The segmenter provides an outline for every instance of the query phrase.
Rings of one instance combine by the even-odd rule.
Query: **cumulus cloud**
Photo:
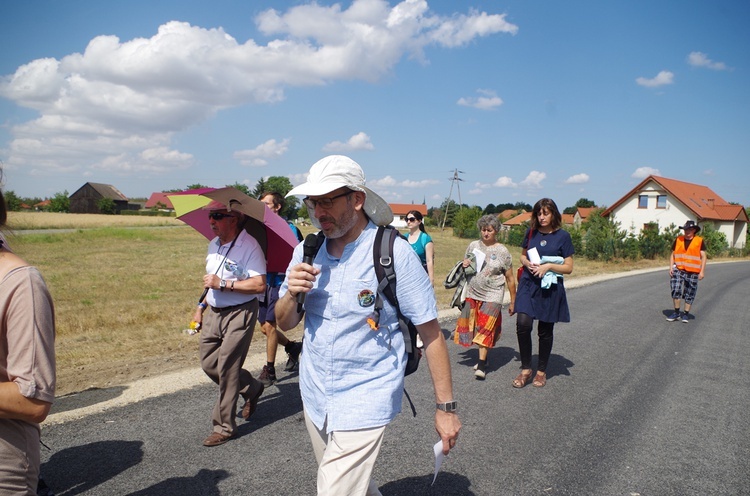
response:
[[[398,184],[396,180],[391,176],[386,176],[379,179],[375,179],[367,180],[366,185],[372,189],[375,188],[389,188],[394,186]]]
[[[285,154],[288,150],[290,139],[287,138],[278,143],[275,139],[270,139],[253,149],[236,151],[232,156],[239,161],[241,165],[255,167],[260,167],[268,165],[268,160],[278,158]]]
[[[636,179],[643,179],[651,175],[661,176],[659,169],[648,167],[640,167],[635,170],[631,176]]]
[[[637,84],[642,86],[651,88],[660,87],[665,85],[669,85],[674,83],[674,75],[672,72],[664,70],[659,72],[656,77],[650,79],[642,77],[638,77],[636,80]]]
[[[582,173],[571,176],[565,180],[565,184],[580,184],[587,183],[590,179],[589,175],[584,173]]]
[[[495,181],[494,186],[502,188],[516,188],[517,186],[512,180],[511,178],[506,176],[501,176],[503,177],[500,177]]]
[[[360,132],[350,137],[346,142],[336,141],[330,142],[323,147],[323,152],[347,152],[361,150],[373,150],[374,146],[371,142],[370,138],[365,132]]]
[[[259,32],[270,40],[264,45],[250,39],[242,43],[220,28],[205,28],[178,21],[166,22],[152,37],[123,40],[108,34],[92,39],[83,53],[73,53],[58,60],[50,58],[33,60],[0,79],[0,96],[39,113],[39,118],[9,128],[12,138],[3,157],[6,166],[45,170],[73,169],[83,174],[94,166],[112,171],[134,170],[158,173],[183,168],[192,158],[171,147],[175,134],[213,117],[220,110],[243,105],[279,103],[284,100],[284,88],[317,86],[352,80],[375,82],[388,75],[404,57],[425,61],[425,48],[462,48],[479,38],[501,33],[514,35],[519,28],[506,21],[506,16],[471,10],[468,14],[436,15],[424,0],[405,0],[392,7],[386,0],[355,0],[345,9],[339,2],[326,7],[313,2],[291,7],[283,12],[272,9],[264,10],[254,19]],[[358,135],[343,145],[349,149],[372,149],[367,135]],[[262,151],[251,150],[248,161],[258,163],[268,158],[251,155]]]
[[[728,68],[725,63],[721,62],[715,62],[708,58],[707,54],[698,51],[694,51],[689,54],[687,58],[688,64],[694,67],[699,67],[706,68],[714,70],[727,70]]]
[[[470,107],[482,110],[492,110],[502,105],[503,104],[503,100],[497,96],[495,92],[491,90],[486,90],[480,89],[476,91],[481,95],[478,97],[462,97],[457,102],[458,105]]]
[[[534,170],[527,175],[527,176],[520,184],[521,186],[529,188],[538,189],[542,188],[542,182],[546,177],[546,173]]]
[[[402,181],[399,185],[406,188],[417,189],[435,185],[439,183],[439,181],[434,179],[425,179],[417,181],[412,180],[408,180]]]

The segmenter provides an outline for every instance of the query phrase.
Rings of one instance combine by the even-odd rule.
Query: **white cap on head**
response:
[[[343,187],[356,191],[364,192],[366,196],[363,209],[368,218],[377,225],[389,225],[393,220],[393,213],[387,202],[381,197],[365,186],[365,175],[360,165],[348,157],[340,155],[332,155],[324,158],[315,163],[311,168],[306,182],[292,189],[286,196],[321,196]],[[320,229],[318,222],[311,213],[310,218],[313,225]]]

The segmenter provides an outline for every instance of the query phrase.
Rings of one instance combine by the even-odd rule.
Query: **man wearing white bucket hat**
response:
[[[319,467],[317,481],[318,495],[381,495],[371,476],[386,426],[400,412],[403,390],[405,357],[403,336],[398,324],[395,308],[386,301],[378,329],[374,332],[366,321],[372,312],[378,284],[373,265],[373,245],[378,225],[386,225],[393,221],[392,210],[383,199],[365,186],[365,176],[360,166],[348,157],[334,155],[324,158],[313,165],[306,182],[292,189],[288,195],[304,195],[311,222],[325,234],[325,240],[311,264],[303,262],[304,245],[296,246],[276,307],[277,324],[284,330],[294,327],[302,320],[303,313],[298,311],[298,295],[304,295],[305,347],[300,362],[300,388],[307,427]],[[401,312],[415,324],[423,341],[436,396],[435,426],[446,454],[454,447],[461,425],[456,412],[447,347],[438,323],[433,289],[419,259],[405,240],[399,237],[394,244],[393,262],[398,281],[397,296]]]

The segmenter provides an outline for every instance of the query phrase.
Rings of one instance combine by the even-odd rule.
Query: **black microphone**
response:
[[[303,245],[303,258],[302,262],[309,265],[313,265],[313,261],[318,249],[318,235],[313,233],[306,235]],[[303,305],[305,300],[306,294],[304,291],[297,294],[297,313],[301,313],[303,310]]]

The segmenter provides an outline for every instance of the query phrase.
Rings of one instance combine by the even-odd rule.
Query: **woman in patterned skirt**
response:
[[[500,229],[500,223],[495,215],[484,215],[476,222],[481,234],[480,240],[472,241],[467,248],[463,266],[468,267],[471,262],[469,256],[474,255],[477,260],[477,274],[470,280],[465,304],[457,323],[454,341],[466,347],[476,344],[479,348],[479,360],[475,368],[475,379],[485,380],[488,351],[500,337],[502,320],[501,311],[506,286],[510,293],[509,313],[513,316],[516,290],[515,279],[513,275],[511,255],[505,246],[497,241],[496,237]]]

